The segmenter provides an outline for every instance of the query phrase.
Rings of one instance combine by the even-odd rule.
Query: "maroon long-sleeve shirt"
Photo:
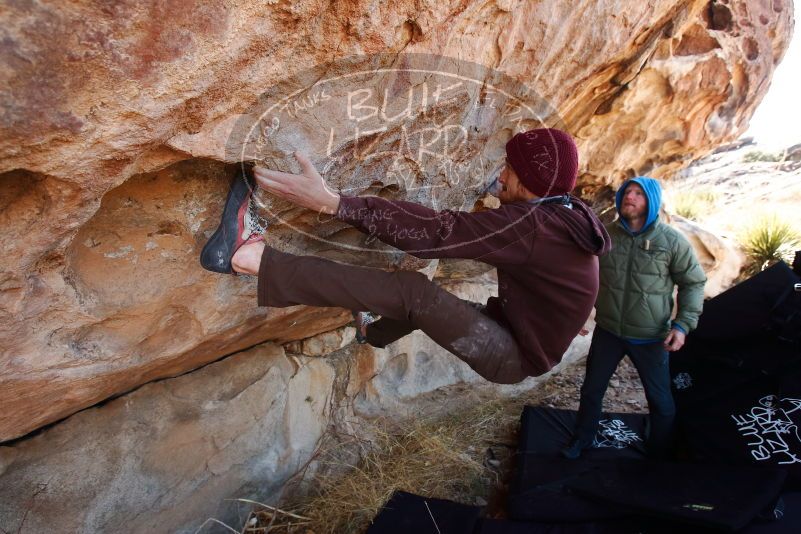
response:
[[[508,203],[496,209],[473,213],[447,210],[439,212],[415,203],[369,196],[367,197],[341,197],[337,217],[384,242],[419,258],[458,258],[478,260],[496,266],[498,275],[498,296],[487,301],[487,314],[510,328],[527,362],[527,373],[540,376],[560,361],[567,347],[580,330],[594,305],[598,290],[598,257],[610,249],[609,236],[593,212],[578,199],[572,198],[572,208],[559,204]]]

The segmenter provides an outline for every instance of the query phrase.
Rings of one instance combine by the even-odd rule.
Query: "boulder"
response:
[[[176,532],[191,533],[210,517],[235,525],[240,521],[237,503],[224,500],[240,498],[260,501],[275,499],[285,481],[309,461],[328,423],[334,374],[333,365],[322,359],[287,357],[279,346],[267,343],[180,377],[156,382],[104,404],[86,410],[30,438],[0,449],[0,528],[8,532],[110,532],[121,528],[130,533]],[[241,510],[249,509],[250,503],[242,503]]]
[[[315,335],[300,341],[291,342],[284,346],[289,353],[297,353],[309,356],[324,356],[341,349],[352,343],[355,339],[356,335],[356,329],[350,326]]]
[[[704,298],[711,298],[728,289],[739,276],[746,259],[740,248],[729,240],[722,237],[683,217],[674,214],[670,216],[670,224],[678,229],[691,243],[698,259],[707,276],[707,280],[704,290]]]

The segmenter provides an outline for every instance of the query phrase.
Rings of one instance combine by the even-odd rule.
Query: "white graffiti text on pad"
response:
[[[788,464],[801,463],[801,437],[799,433],[798,425],[791,415],[795,413],[795,419],[801,418],[801,399],[786,398],[780,399],[772,394],[760,399],[758,405],[753,407],[746,415],[731,415],[739,432],[746,440],[752,456],[757,461],[773,460],[779,464]]]
[[[637,441],[642,441],[638,435],[627,427],[623,421],[618,419],[604,419],[599,422],[599,428],[593,443],[593,447],[600,448],[612,448],[621,449]]]

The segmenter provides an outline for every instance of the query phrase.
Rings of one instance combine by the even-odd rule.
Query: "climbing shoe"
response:
[[[254,187],[246,174],[240,172],[233,181],[224,206],[219,226],[203,248],[200,255],[200,263],[203,268],[212,272],[237,274],[233,270],[231,260],[235,252],[244,244],[259,241],[266,229],[266,222],[258,216],[252,198]]]
[[[592,443],[588,443],[577,438],[572,438],[568,444],[559,451],[563,458],[574,460],[579,458],[584,450],[590,447]]]
[[[356,341],[360,344],[367,344],[366,334],[362,334],[363,329],[366,333],[366,327],[380,319],[380,316],[366,311],[362,311],[360,312],[352,312],[355,321],[356,333]]]

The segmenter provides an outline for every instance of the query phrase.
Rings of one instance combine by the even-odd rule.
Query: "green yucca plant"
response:
[[[740,233],[739,240],[745,252],[753,262],[753,271],[759,271],[781,260],[790,261],[793,251],[801,245],[801,233],[788,221],[774,214],[769,214],[757,218]]]

